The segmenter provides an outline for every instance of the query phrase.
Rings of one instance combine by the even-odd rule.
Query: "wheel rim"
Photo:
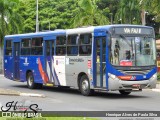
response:
[[[87,79],[86,81],[85,79],[82,83],[82,89],[83,91],[87,91],[89,86]]]
[[[33,77],[29,76],[28,80],[29,86],[32,86],[33,82]]]

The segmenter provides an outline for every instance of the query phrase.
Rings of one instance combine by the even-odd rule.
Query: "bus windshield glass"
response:
[[[155,39],[150,37],[141,37],[143,36],[137,37],[126,37],[122,35],[118,35],[120,36],[113,37],[111,38],[110,47],[110,61],[112,65],[119,66],[144,66],[155,65],[156,59],[156,58]]]

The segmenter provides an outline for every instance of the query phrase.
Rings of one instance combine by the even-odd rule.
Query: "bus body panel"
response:
[[[83,74],[83,75],[87,75],[90,81],[91,76],[90,78],[91,74],[91,56],[66,56],[66,80],[67,86],[71,86],[77,88],[78,88],[77,79],[78,81],[78,75]]]
[[[135,82],[135,87],[137,84],[140,85],[141,89],[144,88],[154,88],[156,87],[157,75],[156,77],[157,68],[156,66],[149,70],[145,74],[141,75],[130,75],[128,76],[132,78],[130,80],[126,81],[119,79],[118,78],[118,76],[124,77],[126,76],[127,78],[127,75],[120,71],[119,71],[116,69],[114,67],[109,61],[109,55],[110,54],[106,55],[106,88],[108,90],[112,90],[129,89],[136,89],[138,88],[133,88]],[[114,27],[118,27],[120,28],[125,26],[121,25],[109,25],[107,26],[99,26],[94,29],[94,36],[96,37],[100,37],[105,36],[105,34],[106,33],[107,33],[106,35],[111,32]],[[142,26],[132,25],[126,25],[126,28],[130,28],[134,27],[141,28],[147,28],[153,30],[153,28],[151,27]],[[96,78],[96,72],[95,64],[96,62],[94,61],[93,76],[94,82]],[[114,79],[108,75],[110,75],[116,77],[117,79],[112,80]],[[108,49],[106,47],[106,54],[109,53]],[[93,51],[93,55],[95,55],[95,52],[97,51]],[[93,58],[94,60],[97,58],[93,56]],[[128,87],[129,88],[123,86],[130,86],[130,88]],[[154,34],[151,36],[154,37]],[[107,40],[106,40],[107,42],[109,41]],[[131,86],[132,84],[133,86],[133,87]],[[95,43],[94,46],[96,45]],[[131,80],[133,79],[134,81]],[[107,31],[105,32],[103,31]],[[143,71],[142,69],[141,71]]]
[[[20,77],[20,82],[25,82],[27,77],[27,72],[31,71],[34,77],[35,83],[39,83],[44,84],[50,83],[56,86],[70,86],[75,88],[79,88],[79,83],[80,75],[87,75],[88,77],[91,89],[95,89],[100,88],[98,89],[113,90],[128,90],[133,89],[156,88],[156,83],[157,75],[156,77],[157,67],[153,67],[149,70],[143,71],[143,69],[139,70],[145,74],[137,74],[131,75],[125,72],[125,70],[121,70],[118,69],[109,61],[110,57],[109,49],[110,41],[110,35],[115,34],[114,27],[120,28],[124,27],[129,28],[133,27],[138,28],[143,28],[152,29],[154,28],[137,25],[105,25],[107,26],[102,26],[83,28],[67,29],[69,30],[46,32],[35,33],[16,35],[10,35],[5,37],[5,41],[9,39],[12,39],[14,43],[19,42],[21,45],[21,38],[28,38],[43,37],[44,42],[42,46],[43,48],[43,53],[41,56],[37,55],[30,55],[26,56],[20,55],[19,59]],[[67,55],[67,54],[63,56],[55,55],[56,51],[56,37],[62,35],[66,36],[67,41],[67,36],[72,35],[76,35],[84,34],[88,33],[92,34],[92,51],[91,55],[85,56],[76,55],[72,56]],[[4,55],[4,73],[5,77],[14,80],[14,72],[16,68],[14,68],[14,55],[13,53],[14,49],[14,45],[12,45],[13,52],[11,56]],[[54,41],[54,55],[47,56],[44,52],[48,49],[45,47],[46,41]],[[99,57],[97,52],[99,46],[100,52]],[[96,62],[98,57],[100,58],[100,62]],[[121,80],[124,78],[126,80]],[[105,43],[102,42],[105,41]],[[105,51],[105,53],[102,52]],[[102,57],[105,56],[105,58]],[[105,59],[105,61],[102,60]],[[5,46],[4,49],[5,51]]]
[[[21,82],[25,82],[27,77],[26,74],[27,76],[27,71],[31,71],[32,72],[34,77],[35,83],[43,83],[42,77],[41,77],[38,65],[38,60],[39,58],[42,64],[43,70],[44,68],[44,58],[41,56],[21,56],[20,59],[20,80]]]
[[[133,81],[129,81],[121,80],[116,77],[113,78],[111,74],[108,81],[109,81],[109,90],[113,90],[128,89],[137,89],[137,88],[141,89],[150,88],[155,88],[156,86],[157,76],[156,72],[152,77],[146,80],[136,81],[138,80]]]
[[[53,76],[55,81],[55,85],[67,86],[66,85],[66,71],[65,60],[65,56],[54,56],[54,71]]]
[[[14,79],[13,76],[13,57],[11,56],[5,56],[4,59],[4,77],[5,75],[7,79],[8,78],[12,80]]]

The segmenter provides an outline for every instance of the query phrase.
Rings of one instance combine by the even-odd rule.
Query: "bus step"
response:
[[[109,91],[104,87],[95,87],[94,90],[105,91]]]
[[[22,82],[18,79],[14,79],[14,81],[18,82]]]

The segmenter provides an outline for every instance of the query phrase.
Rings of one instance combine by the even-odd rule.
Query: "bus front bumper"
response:
[[[150,79],[146,80],[134,81],[133,79],[132,81],[126,80],[122,80],[117,77],[116,76],[112,74],[107,74],[109,75],[108,84],[108,90],[130,90],[128,89],[133,90],[140,89],[138,90],[144,89],[151,88],[149,89],[154,88],[156,88],[157,76],[157,74],[154,74]]]

